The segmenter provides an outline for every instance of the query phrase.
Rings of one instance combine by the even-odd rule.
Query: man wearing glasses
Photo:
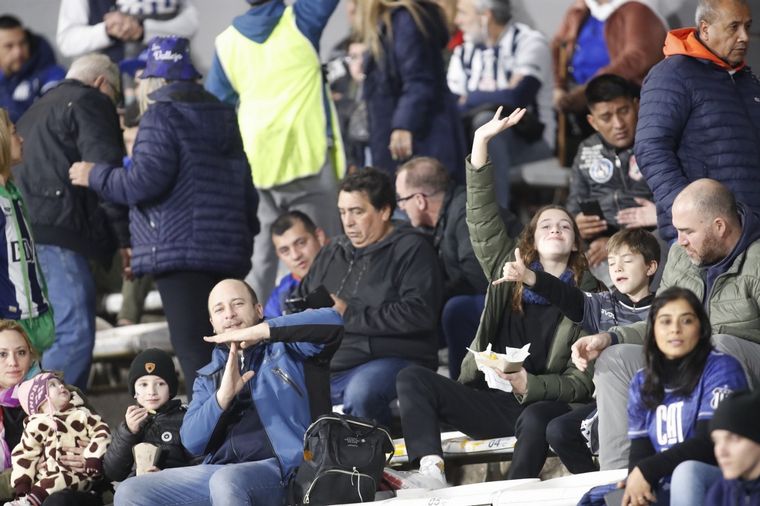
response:
[[[457,379],[461,362],[466,353],[466,348],[474,337],[483,307],[488,282],[474,254],[465,217],[466,192],[463,186],[457,186],[451,181],[445,168],[437,159],[426,157],[417,157],[402,165],[397,172],[396,182],[397,204],[406,213],[413,226],[428,230],[432,233],[436,250],[443,269],[443,295],[444,305],[441,317],[441,331],[448,347],[450,378]]]
[[[393,184],[388,174],[368,167],[349,176],[340,185],[338,208],[345,234],[334,238],[320,251],[298,289],[297,296],[305,296],[323,285],[332,296],[335,309],[342,315],[344,322],[344,339],[330,362],[332,404],[343,404],[344,412],[386,424],[392,419],[389,404],[396,396],[395,378],[399,371],[410,364],[419,364],[432,369],[437,367],[438,321],[442,297],[441,274],[435,251],[428,235],[404,222],[392,221],[391,217],[396,206]]]

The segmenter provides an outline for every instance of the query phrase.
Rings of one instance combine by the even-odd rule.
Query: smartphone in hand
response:
[[[589,216],[597,216],[601,219],[605,219],[600,205],[598,200],[592,199],[594,200],[582,200],[580,203],[580,208],[583,214]]]

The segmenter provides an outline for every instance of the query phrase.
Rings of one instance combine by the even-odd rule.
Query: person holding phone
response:
[[[133,456],[133,448],[140,443],[147,443],[155,445],[157,449],[154,465],[149,472],[190,465],[192,457],[182,445],[179,434],[186,408],[176,396],[178,387],[178,377],[171,356],[163,350],[153,348],[144,351],[137,355],[130,366],[128,388],[136,403],[127,407],[124,419],[113,431],[112,439],[104,458],[104,471],[109,480],[122,481],[135,474],[135,460]]]
[[[317,255],[328,239],[324,231],[318,227],[306,213],[298,210],[289,210],[278,217],[271,226],[271,240],[278,258],[288,268],[289,273],[281,278],[278,284],[270,294],[264,307],[264,318],[274,318],[287,313],[305,309],[305,306],[294,306],[292,302],[305,302],[304,298],[293,296],[299,285],[308,272]],[[332,301],[327,294],[328,307],[332,305]]]
[[[345,326],[345,337],[330,363],[331,375],[331,395],[333,404],[343,404],[344,413],[375,420],[386,425],[391,421],[390,402],[396,398],[396,377],[399,371],[412,364],[420,365],[434,371],[437,367],[438,325],[443,293],[443,280],[435,249],[427,234],[405,222],[391,220],[398,202],[392,180],[384,170],[367,168],[346,177],[339,186],[338,209],[346,234],[335,237],[320,251],[294,295],[306,298],[323,284],[332,297],[335,310],[341,315]]]
[[[582,142],[573,164],[567,208],[574,216],[582,238],[588,242],[587,258],[593,274],[607,285],[611,286],[606,263],[606,242],[618,229],[628,227],[656,227],[656,214],[651,191],[638,168],[633,152],[634,136],[637,122],[638,106],[638,90],[634,84],[617,75],[603,74],[591,80],[585,90],[589,111],[587,119],[596,132]]]

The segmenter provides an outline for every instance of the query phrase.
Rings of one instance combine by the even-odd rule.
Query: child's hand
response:
[[[492,282],[493,285],[497,285],[508,281],[521,282],[529,286],[533,286],[537,280],[534,272],[526,267],[522,259],[519,248],[515,248],[515,261],[511,262],[506,262],[503,268],[502,277]]]
[[[500,118],[503,108],[500,106],[495,113],[492,119],[478,128],[474,135],[472,151],[470,159],[473,168],[478,169],[486,164],[488,156],[487,149],[488,142],[495,136],[518,123],[527,110],[523,108],[517,108],[508,116],[504,118]]]
[[[140,406],[131,405],[126,409],[125,421],[128,428],[133,434],[137,434],[140,430],[141,426],[148,417],[148,413],[146,409]]]

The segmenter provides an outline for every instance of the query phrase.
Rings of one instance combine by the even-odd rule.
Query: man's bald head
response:
[[[740,219],[737,204],[733,193],[724,185],[717,181],[705,178],[694,181],[685,187],[676,198],[673,204],[673,208],[682,207],[697,213],[704,219],[709,220],[721,218],[731,225],[740,226]]]
[[[260,322],[263,317],[263,312],[256,295],[252,288],[245,282],[235,279],[225,279],[216,284],[209,294],[208,305],[210,320],[215,333],[219,333],[233,329],[250,327]]]
[[[714,264],[727,256],[737,243],[741,234],[741,221],[735,199],[730,190],[719,182],[709,179],[701,179],[691,183],[680,192],[672,205],[672,222],[678,233],[677,243],[682,246],[693,263],[700,266]]]

